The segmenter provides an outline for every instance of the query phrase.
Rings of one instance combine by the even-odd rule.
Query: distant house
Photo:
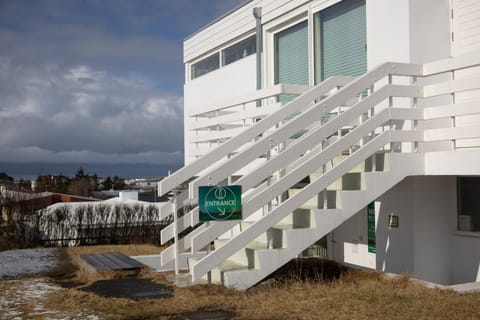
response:
[[[82,202],[87,202],[98,201],[97,199],[72,195],[48,192],[36,193],[32,191],[24,190],[20,191],[4,190],[2,192],[2,217],[6,222],[9,219],[17,220],[20,216],[26,216],[34,214],[36,211],[47,207],[57,203]]]

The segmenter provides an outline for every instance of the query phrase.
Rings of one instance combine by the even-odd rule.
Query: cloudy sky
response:
[[[0,162],[142,163],[183,163],[183,80],[182,45],[183,39],[208,22],[235,7],[244,0],[67,0],[0,0]]]

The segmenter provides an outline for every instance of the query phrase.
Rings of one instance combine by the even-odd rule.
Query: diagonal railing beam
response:
[[[216,184],[235,172],[242,168],[274,146],[276,146],[314,122],[319,120],[326,114],[343,103],[348,99],[371,87],[376,81],[383,78],[388,75],[406,72],[415,69],[416,73],[420,73],[421,67],[418,65],[395,63],[386,63],[344,86],[335,94],[327,97],[309,108],[297,116],[294,120],[288,122],[271,134],[261,138],[248,148],[242,152],[237,154],[227,162],[206,172],[203,176],[196,179],[189,184],[189,193],[191,198],[198,198],[198,187],[202,185]],[[308,96],[303,96],[296,99],[291,103],[304,100]]]
[[[266,117],[259,122],[247,129],[237,136],[230,139],[212,151],[208,153],[201,158],[186,166],[176,171],[176,172],[159,182],[159,194],[165,194],[188,179],[196,175],[200,172],[234,151],[249,141],[264,133],[268,129],[274,126],[283,120],[291,114],[300,110],[317,98],[319,98],[338,86],[342,86],[351,81],[351,77],[331,77],[316,87],[309,90],[294,100],[288,103],[278,111]]]

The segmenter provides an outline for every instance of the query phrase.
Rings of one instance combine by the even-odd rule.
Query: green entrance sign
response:
[[[232,185],[230,186],[199,186],[199,220],[203,222],[206,221],[231,220],[242,220],[241,185]]]
[[[372,202],[367,206],[367,213],[368,235],[368,252],[372,253],[376,253],[376,238],[375,217],[375,204],[376,203]]]

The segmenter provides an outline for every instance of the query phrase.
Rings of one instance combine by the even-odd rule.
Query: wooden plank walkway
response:
[[[147,267],[147,266],[129,257],[118,252],[109,252],[111,253],[88,254],[80,255],[78,259],[79,264],[89,272],[94,272],[111,270],[116,271],[121,271],[138,272],[142,269]]]

